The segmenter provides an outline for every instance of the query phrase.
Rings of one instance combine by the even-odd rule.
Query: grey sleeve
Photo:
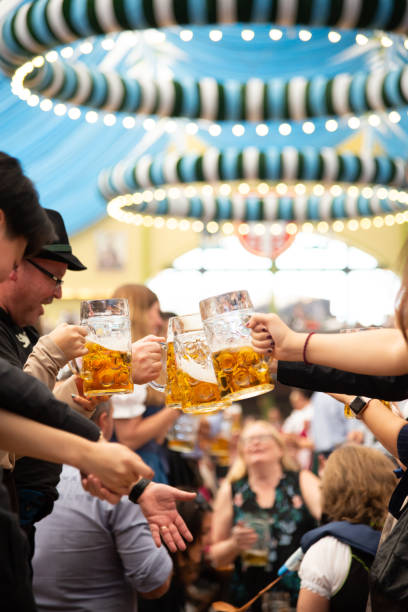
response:
[[[112,511],[111,520],[111,528],[116,544],[116,548],[121,560],[126,578],[135,590],[143,594],[159,588],[167,579],[172,569],[172,561],[167,550],[163,545],[158,549],[154,542],[147,522],[140,508],[126,499],[122,499],[120,503],[116,505]]]

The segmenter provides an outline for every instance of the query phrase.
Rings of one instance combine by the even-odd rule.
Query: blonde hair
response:
[[[158,302],[158,298],[154,292],[144,285],[134,284],[125,284],[116,289],[112,295],[113,298],[126,298],[129,303],[131,325],[132,337],[133,341],[140,339],[150,333],[147,321],[147,312],[155,302]]]
[[[387,514],[387,504],[396,483],[396,478],[393,472],[394,466],[393,462],[381,452],[377,450],[357,445],[346,445],[335,450],[329,457],[324,470],[322,481],[322,511],[331,521],[344,521],[367,524],[377,529],[381,529]]]
[[[261,424],[266,434],[271,434],[274,440],[282,452],[281,465],[284,470],[289,470],[298,471],[298,467],[296,464],[287,453],[285,442],[276,427],[269,422],[264,420],[256,420],[250,422],[245,425],[241,432],[240,439],[238,446],[238,454],[227,474],[226,479],[231,482],[237,481],[247,475],[247,468],[243,454],[243,450],[241,441],[248,429],[255,424]]]

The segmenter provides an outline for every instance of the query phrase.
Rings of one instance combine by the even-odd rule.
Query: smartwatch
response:
[[[350,402],[349,406],[353,413],[355,417],[355,418],[360,419],[362,418],[362,414],[367,407],[372,398],[357,396],[355,399]]]
[[[144,491],[147,487],[152,481],[148,479],[142,478],[132,487],[132,488],[129,494],[129,500],[136,504],[138,500]]]

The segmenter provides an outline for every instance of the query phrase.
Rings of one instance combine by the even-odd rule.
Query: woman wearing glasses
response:
[[[259,420],[247,424],[242,431],[238,455],[219,491],[214,506],[213,532],[211,554],[214,565],[224,567],[234,563],[234,571],[230,587],[230,602],[240,607],[276,576],[278,569],[298,546],[301,536],[315,525],[315,519],[320,518],[320,502],[319,479],[308,470],[296,471],[286,455],[284,444],[276,429],[268,422]],[[256,531],[249,526],[254,518],[266,522],[268,527],[264,540],[268,540],[266,566],[256,566],[242,561],[244,552],[254,548],[257,537]],[[282,580],[278,589],[289,592],[292,605],[296,602],[299,584],[295,575]]]

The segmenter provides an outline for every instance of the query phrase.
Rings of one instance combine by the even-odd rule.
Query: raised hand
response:
[[[86,328],[78,325],[69,325],[65,323],[62,323],[55,328],[49,335],[50,337],[55,343],[65,354],[67,362],[77,357],[85,355],[88,351],[85,346],[86,336],[88,332]]]
[[[158,377],[162,368],[162,348],[160,342],[164,342],[165,338],[152,335],[148,335],[132,344],[132,378],[134,383],[139,384],[143,384],[151,381]]]
[[[184,539],[191,542],[193,538],[184,521],[178,512],[176,505],[177,500],[184,501],[193,500],[196,494],[165,485],[152,482],[146,488],[138,500],[141,509],[149,524],[152,535],[156,546],[161,546],[161,537],[171,552],[178,550],[185,550],[186,546]]]
[[[103,395],[90,397],[88,398],[84,396],[83,383],[83,379],[79,376],[75,376],[75,383],[77,387],[78,391],[78,395],[72,396],[72,400],[83,409],[87,412],[90,412],[90,417],[99,403],[106,401],[112,396],[108,395]]]
[[[241,551],[249,550],[251,546],[256,543],[258,537],[255,531],[251,528],[246,526],[243,521],[238,521],[232,529],[231,535],[236,547]]]
[[[256,351],[263,353],[267,353],[277,359],[289,359],[293,353],[298,353],[302,344],[304,334],[298,334],[290,329],[276,314],[254,313],[246,325],[251,329],[252,343]]]

